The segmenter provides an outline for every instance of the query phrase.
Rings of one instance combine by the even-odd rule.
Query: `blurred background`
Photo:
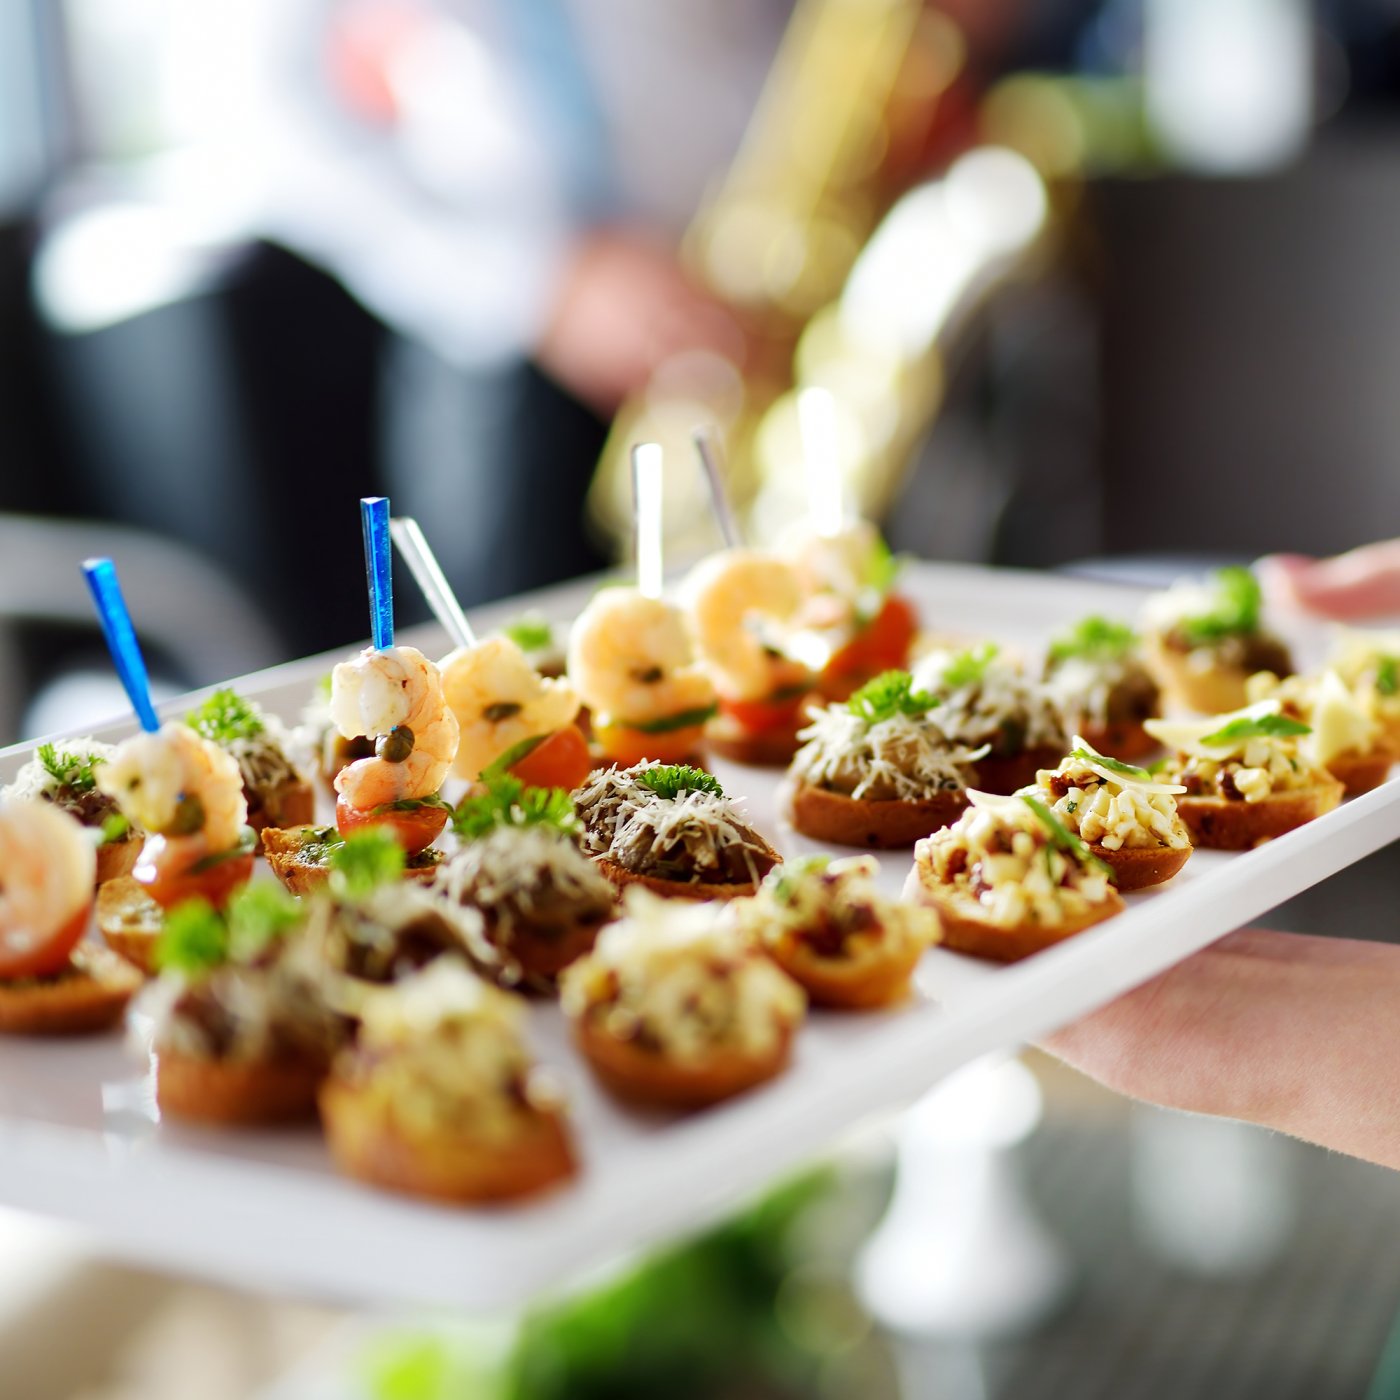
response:
[[[356,497],[377,490],[423,521],[467,606],[606,566],[628,548],[624,448],[642,434],[666,443],[672,560],[713,544],[687,436],[703,420],[722,430],[731,490],[759,540],[804,508],[796,390],[828,389],[834,449],[851,495],[903,550],[933,558],[1150,571],[1164,559],[1330,552],[1399,531],[1400,287],[1390,275],[1400,204],[1400,5],[1390,0],[226,0],[0,0],[0,744],[117,711],[76,565],[86,553],[115,555],[161,685],[180,690],[358,639],[364,628]],[[992,1099],[1022,1105],[1017,1123],[902,1127],[903,1151],[934,1153],[932,1179],[1009,1192],[1024,1230],[1002,1239],[966,1194],[905,1203],[883,1236],[920,1249],[966,1225],[948,1290],[901,1318],[900,1251],[864,1244],[888,1197],[895,1130],[880,1128],[832,1167],[617,1291],[490,1327],[366,1319],[175,1284],[92,1262],[80,1241],[0,1216],[0,1352],[25,1398],[187,1395],[195,1357],[203,1396],[833,1396],[1362,1396],[1373,1381],[1400,1297],[1400,1270],[1376,1248],[1400,1213],[1390,1177],[1256,1132],[1132,1109],[1040,1063]],[[1389,936],[1396,862],[1385,853],[1274,921],[1315,930],[1338,907],[1368,936]],[[81,1314],[91,1344],[58,1362],[54,1320]],[[942,1208],[943,1234],[906,1224]]]

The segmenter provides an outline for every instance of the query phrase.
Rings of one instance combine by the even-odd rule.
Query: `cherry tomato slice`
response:
[[[575,725],[570,724],[548,736],[508,770],[515,777],[528,786],[546,788],[559,788],[571,791],[583,783],[592,769],[593,764],[587,740]]]
[[[73,949],[82,939],[91,913],[92,901],[88,901],[71,917],[38,943],[19,948],[9,945],[4,935],[0,935],[0,979],[6,980],[47,976],[61,972],[68,963]]]
[[[343,798],[339,798],[336,807],[336,824],[341,836],[348,836],[355,831],[377,826],[382,827],[400,843],[409,857],[416,855],[432,844],[445,827],[449,814],[446,808],[432,805],[406,810],[394,810],[388,807],[368,810],[361,810],[348,805]]]
[[[628,767],[647,760],[668,763],[683,763],[694,759],[702,745],[704,730],[703,725],[688,726],[659,733],[649,733],[621,723],[594,726],[594,738],[604,755],[621,766]]]
[[[251,880],[254,866],[252,851],[243,851],[216,859],[199,850],[197,843],[188,846],[181,837],[170,840],[158,834],[147,839],[131,875],[157,903],[168,909],[190,898],[202,897],[221,910],[234,892]]]
[[[789,697],[752,700],[733,700],[720,697],[719,710],[751,733],[762,733],[791,727],[797,724],[802,707],[809,697],[808,691]]]
[[[836,699],[845,698],[866,681],[888,670],[905,668],[917,631],[917,614],[911,602],[901,595],[891,594],[885,600],[879,612],[860,632],[832,655],[823,671],[821,688],[824,694]]]

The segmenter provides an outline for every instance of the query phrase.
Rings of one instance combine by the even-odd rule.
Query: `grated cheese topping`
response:
[[[959,654],[936,649],[921,658],[914,670],[915,685],[938,697],[941,703],[933,713],[936,724],[952,740],[974,747],[986,744],[996,756],[1007,756],[1031,747],[1051,746],[1064,750],[1068,737],[1066,721],[1055,693],[1044,683],[1032,679],[1013,661],[1002,655],[994,655],[982,668],[977,680],[951,685],[945,675]]]

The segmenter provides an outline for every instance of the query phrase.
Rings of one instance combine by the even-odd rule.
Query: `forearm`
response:
[[[1046,1041],[1046,1048],[1116,1091],[1165,1106],[1251,1121],[1384,1165],[1400,1168],[1400,947],[1259,931],[1235,934]]]

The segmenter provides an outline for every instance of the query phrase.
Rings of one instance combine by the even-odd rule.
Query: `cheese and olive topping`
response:
[[[736,1052],[758,1058],[773,1053],[803,1019],[806,998],[798,986],[758,949],[713,905],[666,900],[632,888],[624,901],[625,918],[603,930],[593,951],[564,971],[560,996],[566,1014],[575,1020],[590,1016],[605,1033],[683,1063],[700,1064],[716,1052]]]
[[[1299,719],[1311,727],[1311,732],[1302,738],[1300,749],[1313,765],[1325,768],[1341,755],[1361,755],[1373,753],[1380,744],[1381,728],[1373,713],[1373,697],[1369,691],[1353,692],[1335,670],[1328,669],[1318,677],[1291,677],[1281,680],[1271,672],[1255,673],[1246,684],[1247,694],[1252,701],[1278,700],[1283,714]]]
[[[1106,901],[1112,889],[1111,872],[1038,798],[1021,795],[1001,798],[973,791],[969,796],[974,804],[956,823],[921,840],[915,847],[915,868],[924,887],[956,903],[974,906],[978,917],[1007,928],[1030,924],[1053,926],[1068,922]]]
[[[224,749],[238,764],[243,784],[254,807],[286,785],[303,780],[288,755],[290,737],[276,718],[267,714],[254,702],[226,687],[213,692],[204,703],[186,716],[186,723],[204,738]]]
[[[1002,656],[994,644],[985,644],[961,652],[933,651],[921,659],[914,671],[915,682],[938,701],[934,722],[951,741],[973,747],[988,745],[993,756],[1004,757],[1023,752],[1026,748],[1053,747],[1064,751],[1069,737],[1058,700],[1046,685],[1027,676],[1014,662]]]
[[[1139,640],[1129,625],[1091,615],[1055,636],[1048,647],[1044,673],[1045,682],[1063,715],[1075,717],[1079,723],[1101,728],[1122,724],[1136,724],[1159,712],[1159,691],[1139,654]]]
[[[1080,736],[1074,736],[1072,752],[1053,770],[1040,770],[1035,785],[1022,791],[1038,796],[1063,823],[1086,842],[1112,850],[1128,848],[1153,848],[1188,849],[1191,845],[1190,833],[1177,812],[1175,797],[1187,790],[1181,785],[1156,781],[1146,770],[1097,753]]]

